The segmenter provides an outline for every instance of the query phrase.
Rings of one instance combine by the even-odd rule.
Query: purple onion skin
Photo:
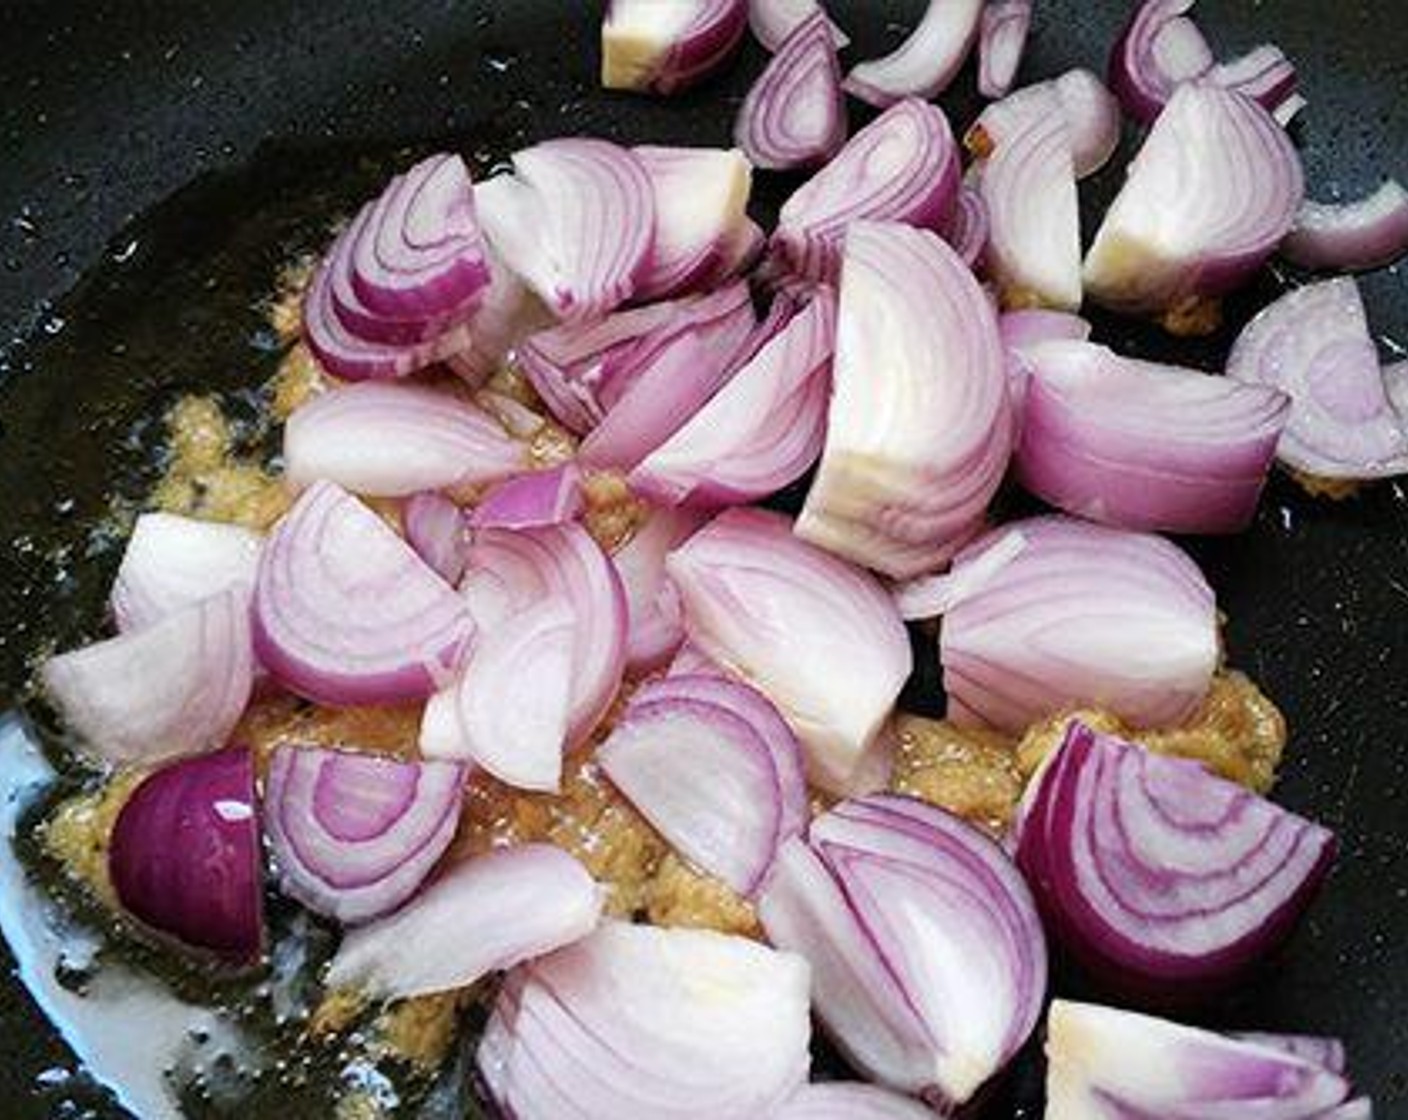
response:
[[[193,953],[234,969],[256,965],[262,953],[263,931],[260,833],[251,751],[240,746],[182,760],[158,770],[140,784],[119,813],[111,838],[108,868],[119,903],[145,928]]]

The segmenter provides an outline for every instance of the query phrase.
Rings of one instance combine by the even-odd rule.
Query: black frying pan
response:
[[[425,147],[456,146],[484,169],[520,144],[572,131],[634,141],[727,143],[732,112],[763,56],[752,46],[717,80],[688,97],[660,102],[600,93],[595,82],[597,5],[561,0],[198,3],[194,0],[7,0],[0,16],[0,317],[7,340],[0,384],[0,711],[21,693],[28,655],[45,639],[72,642],[95,628],[115,556],[91,532],[113,493],[136,499],[152,479],[153,415],[183,391],[256,385],[275,360],[255,346],[260,317],[248,307],[290,249],[316,244],[324,217],[374,189],[390,165]],[[1338,1033],[1348,1042],[1356,1075],[1384,1117],[1408,1116],[1408,490],[1389,483],[1340,506],[1310,501],[1278,479],[1250,536],[1195,545],[1230,615],[1230,654],[1284,706],[1293,734],[1278,797],[1339,831],[1343,850],[1333,882],[1280,962],[1204,1019],[1214,1024]],[[1310,107],[1298,128],[1313,189],[1357,192],[1385,173],[1408,174],[1408,27],[1400,0],[1204,0],[1197,14],[1215,42],[1229,52],[1272,37],[1298,60]],[[17,1119],[63,1115],[66,1090],[40,1071],[72,1067],[72,1058],[15,981],[0,989],[0,1114]],[[1099,68],[1129,0],[1041,0],[1025,75],[1046,75],[1078,62]],[[922,2],[832,1],[862,56],[895,42]],[[1097,317],[1097,336],[1135,352],[1215,367],[1231,336],[1179,345],[1149,331]],[[1385,339],[1408,340],[1408,283],[1390,271],[1365,281],[1372,322]],[[1039,1067],[1028,1059],[992,1111],[1036,1115]],[[1234,305],[1230,328],[1277,291],[1271,276]],[[943,102],[961,126],[974,108],[970,75]],[[906,699],[923,708],[938,702],[922,682]],[[782,187],[760,190],[759,217],[776,204]],[[1087,193],[1108,198],[1117,170]]]

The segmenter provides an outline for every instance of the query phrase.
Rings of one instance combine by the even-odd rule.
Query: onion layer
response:
[[[284,893],[316,912],[346,923],[359,923],[395,910],[413,895],[454,838],[462,799],[463,767],[453,763],[403,761],[387,757],[286,746],[275,751],[267,779],[264,806],[266,827]]]
[[[470,513],[469,523],[472,528],[528,529],[565,523],[577,519],[585,508],[582,490],[582,473],[575,463],[568,462],[556,467],[530,472],[508,480],[491,491]]]
[[[706,518],[705,514],[693,510],[658,507],[651,509],[645,523],[610,556],[620,577],[628,607],[628,629],[626,643],[626,672],[636,674],[646,673],[666,665],[684,640],[682,613],[677,593],[666,576],[666,556],[697,530]]]
[[[816,0],[749,0],[749,23],[753,35],[766,50],[775,52],[785,40],[799,25],[816,12],[824,12],[823,5]],[[849,44],[849,37],[832,21],[827,19],[835,49],[840,50]]]
[[[805,1085],[775,1115],[775,1120],[933,1120],[933,1111],[914,1100],[868,1084],[847,1082],[828,1082]]]
[[[424,562],[450,585],[456,584],[463,574],[468,546],[465,517],[461,507],[440,493],[426,491],[412,495],[403,505],[401,513],[403,532],[407,542]]]
[[[983,97],[993,99],[1005,96],[1011,89],[1024,52],[1032,18],[1033,0],[994,0],[983,7],[980,21],[978,90]]]
[[[601,39],[602,58],[601,79],[604,88],[647,91],[668,95],[692,85],[716,69],[736,49],[747,25],[747,0],[691,0],[679,3],[661,3],[657,0],[610,0],[602,26]]]
[[[736,508],[721,514],[669,558],[666,566],[684,605],[687,637],[710,658],[747,679],[776,704],[804,744],[811,781],[829,790],[844,790],[865,771],[882,726],[913,663],[906,632],[888,596],[871,576],[796,538],[787,519],[761,510]]]
[[[160,512],[139,515],[123,554],[111,594],[111,607],[118,630],[128,632],[146,627],[187,606],[233,587],[253,588],[261,542],[259,534],[239,526],[199,520]]]
[[[911,34],[896,50],[882,58],[860,63],[852,69],[846,80],[847,91],[872,105],[886,107],[906,97],[933,98],[947,88],[971,52],[978,35],[983,0],[930,0],[924,16]]]
[[[1191,716],[1206,694],[1219,657],[1215,596],[1195,564],[1176,546],[1155,536],[1095,526],[1059,516],[1024,520],[991,532],[955,557],[953,572],[958,577],[1015,530],[1025,538],[1025,547],[952,607],[944,618],[939,645],[951,721],[966,726],[985,724],[1014,735],[1061,709],[1091,705],[1110,710],[1137,726],[1169,727]]]
[[[976,270],[980,267],[988,245],[991,227],[987,205],[980,190],[969,182],[965,182],[960,191],[952,220],[944,235],[945,239],[970,269]]]
[[[898,579],[936,568],[978,530],[1007,465],[1011,436],[1002,347],[990,302],[960,258],[935,235],[898,225],[863,222],[853,225],[848,236],[841,290],[829,422],[821,465],[796,526],[799,537]]]
[[[1121,121],[1118,103],[1096,75],[1085,69],[1072,69],[1056,78],[1025,87],[986,107],[964,136],[965,145],[977,159],[986,159],[1014,136],[1026,131],[1035,117],[1059,116],[1067,127],[1076,178],[1082,179],[1103,168],[1114,152],[1120,139]]]
[[[795,27],[749,90],[740,109],[735,128],[735,140],[756,166],[777,170],[821,165],[846,143],[847,119],[839,65],[828,19],[819,9]]]
[[[1280,246],[1281,256],[1305,268],[1335,270],[1369,270],[1391,264],[1408,252],[1408,193],[1398,181],[1390,179],[1371,194],[1357,201],[1335,204],[1306,201],[1295,218],[1295,224]]]
[[[1109,66],[1110,85],[1127,112],[1143,124],[1153,123],[1180,83],[1200,77],[1211,69],[1214,63],[1213,53],[1198,27],[1187,15],[1195,0],[1143,0],[1135,9],[1128,24],[1112,50]]]

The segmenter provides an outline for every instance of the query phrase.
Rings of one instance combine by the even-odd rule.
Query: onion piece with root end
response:
[[[284,893],[318,913],[348,924],[362,922],[395,910],[414,894],[454,838],[462,797],[464,767],[454,763],[405,760],[285,745],[275,751],[266,782],[264,821]]]
[[[891,576],[901,579],[940,567],[982,525],[986,509],[1006,470],[1011,434],[1003,353],[992,305],[963,262],[935,235],[898,224],[855,223],[848,234],[841,290],[828,429],[821,464],[795,529],[802,539]]]
[[[303,493],[266,542],[261,557],[253,604],[254,643],[261,661],[288,690],[315,702],[332,705],[391,703],[426,698],[454,676],[475,628],[466,606],[448,585],[375,513],[331,482],[316,482]]]
[[[439,390],[409,384],[364,383],[340,387],[312,398],[290,415],[284,433],[285,478],[298,489],[321,479],[366,496],[403,497],[422,491],[470,487],[503,478],[527,467],[524,445],[510,438],[496,420],[470,403]]]
[[[766,50],[774,53],[792,32],[813,14],[819,12],[825,13],[820,0],[749,0],[749,22],[753,35]],[[835,49],[839,51],[849,44],[849,37],[829,18],[827,22]]]
[[[108,849],[108,870],[118,904],[145,928],[191,952],[212,957],[220,964],[242,969],[257,963],[264,944],[260,836],[253,761],[248,749],[234,748],[174,762],[146,777],[124,803],[113,826]]]
[[[1122,358],[1105,348],[1082,342],[1057,342],[1024,351],[1030,372],[1022,407],[1022,437],[1015,458],[1018,480],[1031,492],[1063,510],[1102,523],[1131,529],[1189,533],[1235,533],[1249,526],[1291,409],[1290,397],[1276,389],[1174,367]]]
[[[678,596],[666,573],[666,557],[704,523],[707,515],[696,511],[666,507],[651,508],[644,524],[612,554],[611,559],[620,577],[628,607],[628,628],[626,642],[626,672],[636,674],[654,671],[669,662],[684,640],[683,620]]]
[[[715,70],[735,50],[747,26],[747,0],[674,0],[668,4],[656,0],[609,0],[601,31],[601,81],[604,88],[671,94],[693,85]]]
[[[1219,656],[1215,595],[1194,562],[1175,545],[1156,536],[1097,526],[1056,515],[1018,521],[981,537],[954,559],[955,578],[1016,530],[1025,538],[1025,548],[953,606],[943,619],[939,646],[951,721],[963,726],[986,725],[1013,735],[1063,708],[1096,707],[1110,710],[1136,726],[1172,726],[1191,716],[1207,693]]]
[[[427,491],[412,495],[404,504],[401,511],[402,528],[406,541],[423,561],[450,585],[457,584],[463,574],[468,546],[467,528],[462,508],[442,494]]]
[[[1072,69],[1056,78],[1024,87],[985,108],[965,135],[964,144],[977,159],[987,159],[1012,137],[1027,131],[1033,118],[1058,115],[1068,127],[1075,176],[1081,180],[1102,168],[1114,153],[1120,139],[1121,119],[1117,101],[1096,75],[1085,69]]]
[[[1247,97],[1203,82],[1179,85],[1130,167],[1128,177],[1104,219],[1084,263],[1086,293],[1113,310],[1167,315],[1166,323],[1189,331],[1200,327],[1199,309],[1243,283],[1263,264],[1289,230],[1304,195],[1301,161],[1285,132],[1263,108]]]
[[[1234,345],[1228,364],[1228,376],[1246,384],[1269,386],[1287,393],[1292,401],[1289,420],[1277,448],[1278,458],[1290,468],[1323,479],[1375,479],[1408,473],[1408,433],[1389,399],[1357,285],[1351,278],[1337,278],[1293,290],[1263,309],[1246,327]]]
[[[1032,888],[1053,935],[1101,984],[1150,998],[1177,1001],[1208,994],[1246,974],[1284,941],[1316,894],[1332,863],[1336,844],[1330,832],[1208,772],[1196,760],[1162,757],[1073,721],[1059,747],[1024,794],[1015,829],[1016,858]]]
[[[634,806],[680,854],[742,895],[752,896],[761,885],[782,842],[801,831],[809,813],[799,743],[773,706],[761,695],[746,685],[715,676],[675,676],[652,682],[635,693],[619,724],[596,754],[604,772]]]
[[[240,526],[199,520],[162,512],[140,514],[126,546],[111,593],[111,608],[118,630],[124,633],[144,628],[181,609],[233,587],[253,588],[262,540],[259,534]]]
[[[777,170],[821,165],[841,149],[846,140],[847,118],[839,63],[827,18],[819,10],[794,28],[750,89],[740,109],[735,126],[735,142],[745,151],[755,166]]]
[[[933,1120],[934,1112],[913,1099],[868,1084],[849,1082],[826,1082],[807,1085],[798,1091],[774,1116],[774,1120]]]
[[[950,1111],[969,1101],[1024,1043],[1040,1015],[1047,981],[1047,960],[1040,922],[1030,893],[1010,858],[988,837],[956,817],[911,798],[884,795],[843,802],[812,822],[808,845],[791,844],[760,901],[759,913],[771,941],[805,956],[812,963],[814,1007],[837,1044],[858,1068],[890,1088],[919,1093],[939,1110]]]
[[[511,973],[498,998],[477,1052],[479,1069],[495,1103],[509,1115],[610,1120],[646,1116],[663,1120],[750,1120],[770,1116],[804,1084],[809,1063],[808,969],[804,961],[746,938],[702,930],[660,928],[609,921],[589,937]]]
[[[825,789],[845,790],[870,761],[873,747],[913,663],[907,635],[889,596],[870,575],[794,537],[789,520],[763,510],[735,508],[721,514],[668,558],[667,570],[682,599],[687,638],[727,670],[735,671],[775,703],[805,746],[810,779]]]
[[[1272,1048],[1132,1012],[1057,999],[1050,1008],[1047,1029],[1047,1116],[1052,1120],[1120,1120],[1132,1116],[1227,1118],[1253,1116],[1291,1120],[1316,1120],[1333,1115],[1350,1094],[1346,1080],[1312,1062]]]
[[[1298,213],[1293,227],[1280,246],[1280,254],[1294,264],[1311,269],[1365,271],[1391,264],[1408,252],[1408,192],[1397,180],[1389,179],[1371,194],[1359,200],[1343,203],[1305,202]]]
[[[770,270],[786,278],[835,284],[839,279],[841,255],[848,226],[859,220],[894,221],[939,232],[949,226],[960,184],[960,160],[950,127],[941,109],[913,98],[897,103],[851,138],[838,155],[788,198],[780,213],[778,225],[770,244]]]
[[[239,719],[251,694],[254,662],[249,618],[250,590],[239,585],[190,604],[145,627],[45,660],[39,674],[43,690],[77,740],[80,750],[102,760],[118,764],[146,762],[209,751],[223,745]]]
[[[978,90],[983,97],[993,99],[1005,96],[1012,87],[1025,50],[1033,13],[1033,0],[990,0],[983,8],[980,22]]]
[[[325,976],[329,989],[354,988],[373,999],[407,998],[464,988],[494,971],[510,968],[585,937],[598,925],[604,894],[576,858],[551,844],[527,843],[477,856],[452,867],[401,910],[346,934]]]
[[[965,183],[960,190],[952,221],[943,236],[970,269],[978,270],[987,250],[991,229],[989,213],[981,192],[976,186]]]
[[[909,37],[892,53],[881,58],[862,62],[852,69],[846,80],[846,91],[868,103],[883,108],[905,97],[932,98],[945,91],[963,65],[977,40],[983,0],[929,0],[924,16]]]

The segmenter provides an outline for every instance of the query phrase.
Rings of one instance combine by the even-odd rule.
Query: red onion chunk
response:
[[[776,1120],[933,1120],[933,1111],[914,1100],[868,1084],[849,1082],[828,1082],[805,1085],[774,1115]]]
[[[1070,513],[1117,527],[1184,533],[1235,533],[1249,526],[1291,407],[1290,398],[1275,389],[1170,366],[1124,359],[1105,348],[1082,342],[1057,342],[1026,350],[1032,376],[1026,387],[1022,413],[1023,433],[1015,459],[1018,478],[1029,491]]]
[[[1104,219],[1084,265],[1086,293],[1111,309],[1132,312],[1177,312],[1237,288],[1264,263],[1291,226],[1304,194],[1300,159],[1281,126],[1253,100],[1210,84],[1190,83],[1179,86],[1130,167],[1128,178]]]
[[[946,240],[970,269],[978,269],[987,250],[991,228],[988,209],[981,192],[976,186],[965,183],[960,191],[952,220],[944,235]]]
[[[1020,521],[981,537],[954,559],[956,577],[1015,530],[1025,538],[1025,547],[947,612],[941,629],[940,652],[951,720],[963,727],[984,724],[1014,735],[1059,710],[1083,706],[1105,707],[1137,726],[1172,726],[1191,716],[1205,696],[1219,657],[1216,605],[1213,592],[1193,561],[1173,544],[1155,536],[1093,525],[1052,515]]]
[[[124,803],[113,826],[108,854],[108,870],[119,905],[144,927],[196,953],[210,956],[226,966],[244,967],[256,964],[263,949],[263,928],[260,837],[252,757],[246,748],[234,748],[175,762],[147,776]]]
[[[655,232],[654,197],[650,177],[640,160],[629,150],[600,139],[570,138],[547,141],[513,155],[513,175],[502,175],[479,185],[476,195],[480,218],[489,240],[509,268],[521,278],[559,319],[579,323],[600,317],[631,298],[652,254]]]
[[[558,604],[570,610],[572,617],[568,746],[575,746],[585,741],[610,706],[620,685],[625,655],[626,597],[615,567],[583,527],[570,523],[530,530],[481,530],[475,533],[462,592],[479,627],[485,631],[513,632],[520,616],[537,604]],[[501,718],[518,720],[520,712],[505,712]]]
[[[300,488],[321,479],[366,496],[401,497],[421,491],[472,487],[500,479],[526,468],[525,446],[509,437],[495,418],[450,393],[418,385],[365,383],[340,387],[312,398],[289,416],[284,435],[285,475],[291,485]]]
[[[753,35],[766,50],[775,52],[797,27],[815,13],[825,14],[822,4],[815,0],[749,0],[749,24]],[[849,44],[849,37],[832,20],[827,19],[834,46],[838,51]]]
[[[1196,761],[1164,757],[1072,722],[1062,745],[1024,795],[1016,831],[1016,858],[1034,891],[1053,934],[1101,983],[1154,997],[1174,999],[1227,984],[1261,961],[1287,937],[1319,889],[1333,860],[1335,845],[1331,832],[1208,772]]]
[[[1293,263],[1309,269],[1344,271],[1365,271],[1391,264],[1408,252],[1408,192],[1397,180],[1389,179],[1371,194],[1359,200],[1343,203],[1305,202],[1298,213],[1293,227],[1280,246],[1280,254]]]
[[[519,278],[493,253],[488,253],[491,280],[478,309],[462,333],[468,336],[442,359],[450,371],[472,386],[479,386],[501,367],[515,344],[550,321],[551,317],[538,299],[532,298]]]
[[[1297,77],[1295,67],[1279,48],[1271,44],[1264,44],[1254,48],[1239,58],[1218,65],[1208,72],[1208,80],[1256,100],[1277,117],[1279,123],[1286,124],[1305,102],[1296,93]],[[1290,116],[1281,117],[1280,110],[1293,100],[1300,102],[1290,110]]]
[[[412,495],[403,505],[401,515],[403,530],[407,542],[424,562],[449,584],[456,584],[463,574],[467,559],[468,539],[464,513],[457,504],[441,494],[427,491]]]
[[[751,166],[742,152],[727,149],[643,146],[633,149],[651,179],[655,211],[654,251],[648,268],[638,279],[636,299],[655,299],[707,287],[707,282],[717,273],[740,226],[747,220],[746,209],[751,190]]]
[[[885,107],[905,97],[932,98],[945,91],[966,60],[977,39],[983,0],[930,0],[925,14],[913,32],[895,51],[881,58],[860,63],[852,69],[846,80],[846,91],[874,106]]]
[[[924,576],[895,584],[892,590],[896,606],[903,619],[914,621],[933,619],[945,614],[958,603],[976,593],[995,575],[1010,563],[1026,546],[1026,539],[1020,530],[1007,530],[995,543],[972,562],[944,573]]]
[[[1071,69],[1057,78],[1025,87],[986,107],[965,136],[965,144],[977,158],[985,159],[1015,136],[1026,132],[1033,118],[1052,116],[1060,117],[1067,127],[1075,173],[1079,180],[1103,168],[1114,152],[1120,139],[1121,119],[1117,101],[1096,75],[1085,69]]]
[[[653,0],[609,0],[602,28],[602,85],[609,89],[635,90],[670,95],[699,81],[717,68],[736,49],[747,25],[747,0],[674,0],[668,4]]]
[[[1343,1075],[1347,1068],[1347,1054],[1342,1040],[1333,1037],[1297,1034],[1281,1034],[1258,1032],[1236,1032],[1228,1036],[1236,1040],[1280,1050],[1311,1062],[1333,1073]]]
[[[398,908],[414,894],[452,841],[458,824],[465,773],[459,764],[433,761],[402,761],[393,758],[283,745],[273,755],[266,783],[263,817],[283,892],[315,912],[349,924],[375,919]]]
[[[1021,307],[1040,306],[1075,312],[1082,300],[1079,208],[1070,132],[1060,115],[1032,116],[1026,127],[1010,135],[987,160],[978,181],[990,222],[986,266],[1000,285],[1004,303]],[[1033,197],[1043,199],[1040,206],[1031,205]]]
[[[222,746],[238,721],[251,693],[254,662],[249,619],[250,589],[239,585],[187,605],[140,629],[47,659],[39,669],[43,689],[84,753],[120,765],[201,753]]]
[[[854,135],[837,156],[792,195],[783,206],[770,248],[774,270],[797,279],[834,283],[839,279],[841,254],[848,226],[859,220],[890,220],[937,231],[948,228],[960,185],[959,156],[948,122],[940,108],[915,99],[902,100]]]
[[[661,503],[713,506],[748,502],[776,492],[801,477],[819,455],[825,430],[835,332],[835,298],[827,288],[818,288],[806,306],[786,321],[701,409],[636,467],[629,476],[633,489]]]
[[[287,689],[316,702],[334,705],[393,703],[426,698],[450,679],[465,654],[475,627],[464,602],[380,517],[333,483],[316,482],[305,491],[269,538],[261,556],[253,607],[255,646],[261,661]]]
[[[607,921],[594,935],[512,973],[499,997],[479,1047],[478,1064],[494,1100],[507,1114],[522,1117],[572,1116],[590,1120],[648,1117],[660,1120],[750,1120],[771,1115],[804,1083],[809,1063],[808,969],[804,961],[745,938],[701,930],[660,928]]]
[[[847,136],[847,118],[839,64],[829,22],[820,9],[795,27],[750,89],[737,116],[734,138],[755,166],[777,170],[821,165],[842,148]]]
[[[869,760],[868,750],[875,741],[913,664],[907,635],[888,595],[870,575],[794,537],[788,519],[762,510],[737,508],[724,512],[671,555],[666,567],[682,599],[687,637],[710,658],[749,681],[776,704],[804,744],[811,781],[826,789],[845,789]]]
[[[677,593],[668,579],[665,566],[668,554],[684,542],[705,521],[705,515],[697,511],[667,507],[651,508],[645,523],[610,556],[621,580],[628,607],[628,629],[626,641],[626,672],[637,675],[653,671],[667,664],[684,641],[682,613]]]
[[[347,933],[325,976],[330,989],[355,988],[371,998],[398,999],[464,988],[492,972],[506,969],[586,937],[598,925],[604,894],[576,859],[555,845],[528,843],[486,853],[451,867],[407,905],[391,915]]]
[[[423,160],[394,181],[374,206],[371,219],[353,245],[351,282],[359,299],[375,314],[394,319],[429,319],[472,311],[490,279],[485,247],[476,221],[473,183],[464,161],[458,155],[438,154]]]
[[[1031,371],[1030,351],[1046,342],[1065,341],[1087,341],[1091,333],[1091,323],[1077,315],[1046,309],[1027,309],[1006,312],[999,317],[999,331],[1005,350],[1009,389],[1014,421],[1014,453],[1019,450],[1021,439],[1022,409]]]
[[[569,462],[555,467],[520,475],[501,484],[489,493],[471,512],[468,522],[472,528],[528,529],[574,521],[582,514],[585,505],[582,490],[582,473],[575,463]]]
[[[1353,279],[1341,278],[1316,283],[1287,293],[1255,316],[1236,341],[1229,359],[1228,376],[1238,381],[1280,389],[1292,398],[1289,421],[1277,448],[1278,458],[1288,467],[1318,477],[1337,479],[1373,479],[1408,473],[1408,436],[1389,399],[1358,289]]]
[[[111,593],[111,609],[118,629],[124,633],[147,627],[196,602],[234,587],[253,588],[262,539],[258,533],[235,525],[204,521],[155,511],[138,517],[124,552]]]
[[[949,1109],[966,1102],[1021,1047],[1039,1017],[1045,993],[1047,962],[1040,922],[1033,900],[1014,865],[992,840],[956,817],[910,798],[884,795],[844,802],[812,822],[809,851],[789,847],[760,903],[760,916],[771,941],[806,956],[812,964],[814,1007],[837,1043],[859,1069],[891,1088],[918,1093]]]
[[[1024,53],[1032,19],[1033,0],[992,0],[983,7],[980,24],[978,89],[983,97],[994,99],[1004,97],[1011,90]]]
[[[1216,1120],[1254,1116],[1278,1120],[1313,1120],[1327,1115],[1350,1095],[1345,1080],[1305,1060],[1273,1049],[1132,1012],[1057,999],[1051,1006],[1047,1028],[1047,1117],[1051,1120],[1123,1120],[1135,1116],[1183,1117]]]
[[[760,887],[781,843],[803,829],[809,811],[799,743],[771,703],[746,685],[715,676],[663,678],[640,689],[597,756],[608,777],[664,838],[693,864],[749,897]]]
[[[935,235],[898,224],[854,223],[848,235],[841,290],[828,429],[820,467],[795,530],[803,539],[898,579],[939,567],[979,529],[1007,466],[1011,435],[1003,352],[991,303],[963,262]]]
[[[1192,8],[1195,0],[1142,0],[1112,51],[1109,64],[1109,83],[1127,112],[1142,124],[1152,123],[1170,99],[1178,84],[1205,75],[1214,66],[1214,56],[1200,30],[1187,14]]]

